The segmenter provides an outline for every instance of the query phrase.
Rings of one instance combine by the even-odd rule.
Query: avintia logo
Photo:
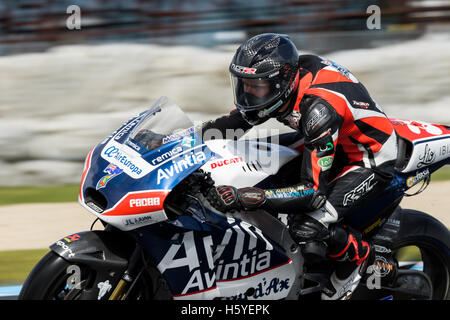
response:
[[[163,179],[169,179],[175,175],[181,173],[185,170],[190,168],[196,165],[201,164],[206,160],[206,156],[204,152],[196,152],[196,153],[188,155],[178,161],[173,163],[170,167],[166,168],[159,168],[157,174],[157,184],[159,185]]]

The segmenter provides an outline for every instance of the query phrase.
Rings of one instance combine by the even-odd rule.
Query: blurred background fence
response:
[[[1,0],[0,5],[0,42],[9,46],[2,46],[2,54],[21,53],[29,51],[42,50],[52,45],[83,42],[112,41],[127,41],[176,45],[185,44],[203,46],[212,46],[224,43],[231,43],[261,32],[275,32],[295,34],[298,41],[304,41],[311,50],[322,51],[369,46],[378,35],[383,42],[399,34],[374,33],[371,38],[361,38],[330,43],[323,40],[319,34],[324,32],[335,33],[344,31],[348,32],[337,37],[352,38],[367,31],[367,19],[371,13],[366,11],[370,5],[377,5],[382,11],[382,31],[409,31],[408,33],[402,32],[402,37],[420,35],[428,24],[440,24],[450,21],[450,1],[428,0],[321,0],[298,1],[292,0],[250,0],[246,1],[220,0],[205,1],[199,0],[159,0],[155,1],[133,0]],[[67,15],[66,10],[72,5],[78,5],[82,11],[81,27],[84,32],[69,32],[66,26]],[[314,40],[318,35],[320,40]]]
[[[0,169],[0,186],[79,183],[83,159],[92,146],[118,127],[123,121],[146,108],[162,95],[170,96],[195,120],[206,120],[227,112],[232,108],[232,94],[229,86],[228,65],[238,44],[257,33],[274,32],[289,34],[301,52],[324,55],[349,68],[365,85],[389,116],[450,124],[450,74],[450,1],[367,0],[325,0],[319,1],[257,0],[237,1],[221,0],[203,1],[199,0],[157,1],[129,0],[0,0]],[[80,8],[80,29],[69,30],[67,24],[73,12],[66,10],[74,4]],[[380,28],[370,28],[370,20],[374,12],[367,9],[375,5],[380,9]]]

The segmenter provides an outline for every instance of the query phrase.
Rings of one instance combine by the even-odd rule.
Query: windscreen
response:
[[[166,97],[160,97],[152,107],[139,116],[140,122],[138,126],[131,133],[126,144],[134,143],[137,142],[148,150],[150,151],[155,149],[166,143],[176,140],[185,135],[193,133],[194,129],[191,121],[180,108]]]

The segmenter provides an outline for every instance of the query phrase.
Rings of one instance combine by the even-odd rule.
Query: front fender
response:
[[[50,246],[51,250],[66,260],[72,263],[86,264],[95,268],[108,268],[114,270],[125,269],[128,263],[128,259],[136,244],[127,236],[121,232],[97,231],[84,231],[70,235],[59,240]]]

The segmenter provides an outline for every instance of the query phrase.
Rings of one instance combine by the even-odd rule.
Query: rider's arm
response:
[[[334,108],[321,98],[315,98],[306,109],[306,111],[302,116],[302,127],[305,138],[305,144],[301,172],[301,183],[297,185],[286,188],[265,190],[266,206],[270,211],[289,213],[297,213],[302,210],[314,210],[322,206],[326,199],[329,170],[333,162],[337,143],[338,132],[342,122],[342,117],[338,115]]]
[[[229,113],[229,114],[210,121],[206,122],[201,125],[201,131],[203,140],[220,139],[230,139],[234,140],[238,139],[242,136],[249,130],[253,127],[245,121],[240,112],[236,108]]]

